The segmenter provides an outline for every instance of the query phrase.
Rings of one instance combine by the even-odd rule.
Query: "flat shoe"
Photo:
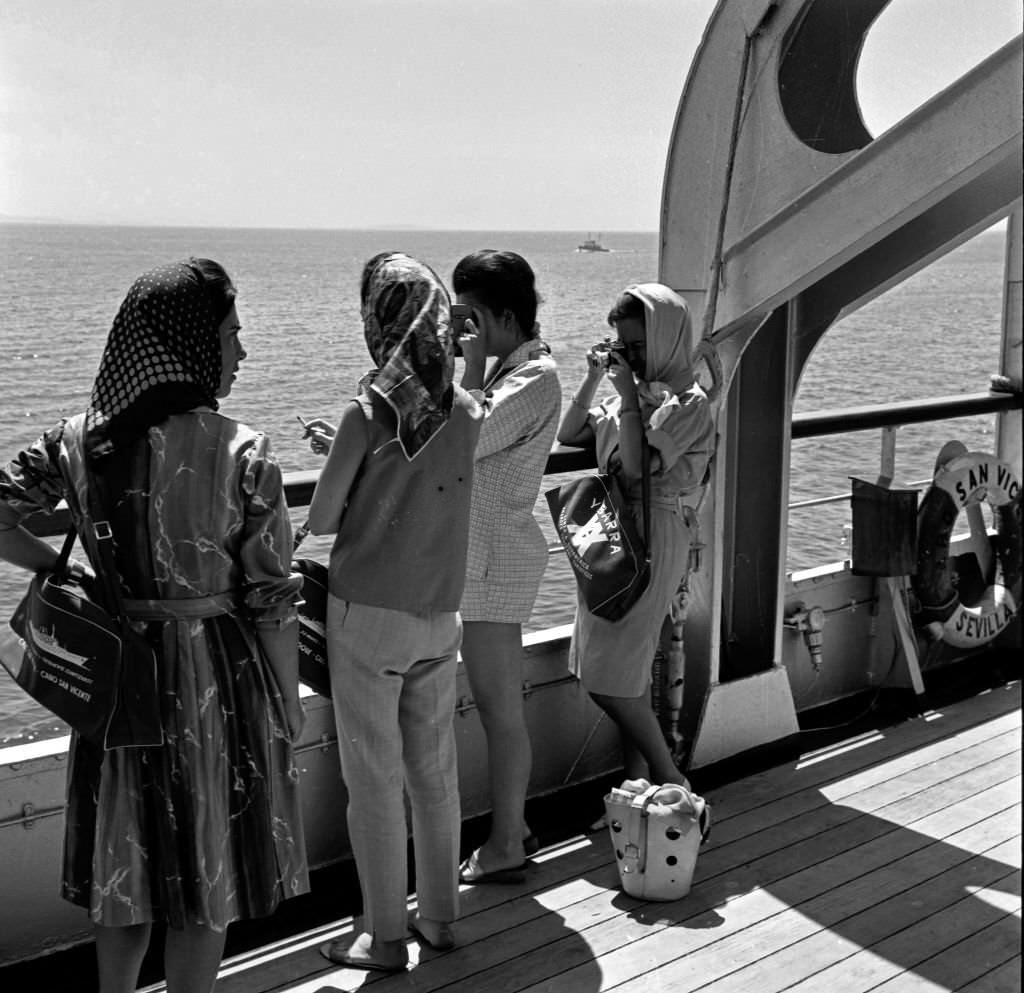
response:
[[[430,948],[439,951],[448,951],[455,947],[455,939],[449,923],[438,923],[438,932],[436,940],[431,940],[420,927],[419,918],[417,914],[410,914],[408,921],[409,930],[420,940]]]
[[[365,970],[387,973],[397,973],[407,971],[408,962],[400,965],[387,963],[361,955],[353,956],[350,952],[351,942],[346,944],[341,938],[321,945],[319,950],[322,955],[336,965],[342,965]]]
[[[468,884],[515,884],[524,882],[526,877],[525,872],[527,864],[525,860],[517,866],[489,871],[483,867],[479,857],[480,850],[476,849],[460,866],[459,875],[460,882]]]

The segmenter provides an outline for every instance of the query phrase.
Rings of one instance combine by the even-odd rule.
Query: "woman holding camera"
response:
[[[462,656],[487,739],[492,820],[489,839],[462,863],[459,879],[466,884],[521,881],[526,859],[539,845],[523,820],[532,756],[522,703],[522,624],[529,619],[548,557],[545,539],[532,513],[557,427],[562,397],[556,366],[535,322],[538,299],[532,267],[515,252],[483,250],[464,257],[456,266],[452,280],[458,303],[471,313],[458,339],[465,361],[462,386],[479,400],[485,415],[477,448],[471,508],[466,586],[460,610],[463,621]]]
[[[642,443],[650,445],[650,584],[625,617],[614,622],[595,617],[579,599],[570,649],[570,669],[579,677],[597,705],[615,721],[621,735],[626,778],[647,778],[656,783],[687,783],[675,764],[650,703],[649,690],[654,653],[671,600],[688,566],[691,537],[681,508],[702,489],[714,445],[714,426],[707,397],[695,380],[691,363],[692,339],[690,315],[685,301],[668,287],[656,282],[628,286],[610,311],[607,322],[619,335],[615,342],[588,350],[586,376],[559,426],[558,440],[566,445],[595,446],[600,471],[618,474],[639,523],[641,518]],[[596,390],[606,375],[616,395],[595,404]]]

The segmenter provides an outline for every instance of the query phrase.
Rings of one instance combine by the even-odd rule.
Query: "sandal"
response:
[[[450,924],[446,922],[429,922],[437,928],[437,933],[433,938],[428,935],[422,919],[418,913],[410,913],[408,920],[409,931],[430,948],[439,951],[447,951],[455,947],[455,938]]]
[[[460,866],[459,873],[460,882],[471,885],[492,883],[501,884],[516,884],[524,882],[526,877],[525,871],[527,864],[526,859],[517,866],[487,871],[480,862],[480,849],[476,849]]]
[[[349,967],[392,974],[406,971],[408,966],[408,954],[403,945],[404,961],[400,963],[396,960],[392,961],[374,957],[371,938],[368,942],[361,941],[369,935],[358,935],[354,940],[336,939],[320,946],[320,953],[332,963]]]

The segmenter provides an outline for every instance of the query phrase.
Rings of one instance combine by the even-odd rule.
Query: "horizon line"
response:
[[[240,225],[220,224],[173,224],[135,221],[129,222],[75,220],[0,214],[0,224],[7,224],[125,228],[146,228],[196,230],[270,230],[293,231],[357,231],[372,232],[385,231],[408,232],[448,232],[557,233],[576,234],[586,231],[589,238],[594,228],[522,228],[500,227],[434,227],[422,225],[388,224],[364,226]],[[633,228],[601,229],[601,234],[658,234],[658,229]]]

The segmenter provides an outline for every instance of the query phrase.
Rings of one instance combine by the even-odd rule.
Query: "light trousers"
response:
[[[407,826],[404,793],[408,791],[416,867],[416,888],[419,913],[432,920],[451,923],[457,917],[460,813],[454,728],[456,663],[462,628],[458,612],[442,612],[424,616],[354,603],[329,596],[327,618],[328,655],[342,771],[349,797],[347,821],[362,891],[365,931],[385,942],[407,936]]]

